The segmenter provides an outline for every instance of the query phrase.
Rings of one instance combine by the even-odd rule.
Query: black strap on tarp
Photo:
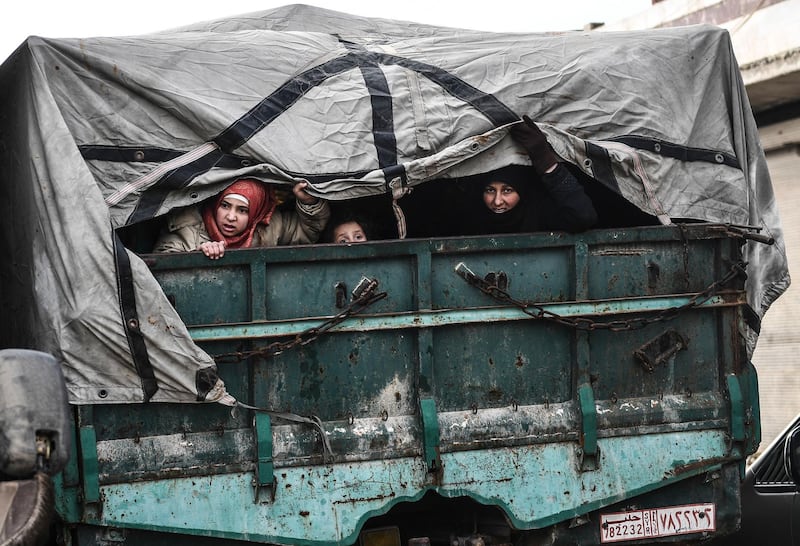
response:
[[[140,324],[136,308],[135,291],[130,259],[124,246],[115,231],[113,243],[116,267],[117,289],[120,309],[123,320],[123,324],[131,355],[138,375],[141,381],[145,402],[149,401],[159,388],[155,376],[154,370],[148,355],[146,344],[140,328]]]
[[[78,147],[84,160],[94,160],[112,162],[135,163],[162,163],[176,159],[185,154],[185,150],[168,149],[160,147],[142,146],[83,145],[82,145]],[[216,166],[225,168],[236,169],[248,166],[257,163],[256,159],[236,154],[223,154],[219,159]]]
[[[592,174],[594,178],[619,194],[621,194],[617,180],[614,174],[609,153],[606,149],[590,142],[586,142],[586,149],[587,156],[591,161]]]
[[[690,162],[704,162],[720,164],[739,169],[741,167],[736,157],[732,154],[715,150],[696,148],[677,144],[662,140],[633,135],[616,137],[608,140],[625,144],[633,148],[650,151],[662,156]]]

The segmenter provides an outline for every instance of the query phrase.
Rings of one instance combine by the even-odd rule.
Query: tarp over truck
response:
[[[34,348],[52,353],[63,362],[72,403],[229,401],[211,358],[194,344],[145,264],[121,244],[114,230],[161,216],[174,207],[197,203],[242,174],[288,185],[299,178],[309,180],[313,194],[333,200],[391,192],[397,195],[427,179],[460,176],[528,160],[507,136],[507,127],[526,112],[542,126],[557,153],[662,222],[683,218],[756,226],[778,241],[774,246],[748,243],[748,299],[759,316],[788,287],[789,279],[777,209],[757,131],[726,30],[705,26],[618,33],[497,34],[358,17],[301,5],[292,6],[136,37],[61,39],[29,38],[0,69],[2,121],[2,266],[3,346]]]

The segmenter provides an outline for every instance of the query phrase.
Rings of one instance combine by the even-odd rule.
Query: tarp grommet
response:
[[[585,158],[583,161],[583,166],[586,168],[590,168],[592,165],[592,159],[588,158]]]
[[[661,152],[661,144],[659,143],[655,143],[654,146],[654,150],[655,152],[660,154]]]
[[[714,158],[716,162],[721,164],[724,163],[724,156],[720,153],[716,153],[718,154],[715,154]]]
[[[145,157],[145,153],[141,150],[137,150],[134,154],[134,160],[138,162],[144,161]]]
[[[197,199],[199,195],[197,192],[191,192],[190,194],[190,198],[193,199]]]
[[[108,397],[108,392],[106,389],[102,389],[98,391],[98,397],[102,399],[104,399]]]

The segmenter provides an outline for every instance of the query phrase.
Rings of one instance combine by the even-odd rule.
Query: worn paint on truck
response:
[[[349,246],[324,245],[240,250],[212,262],[199,253],[146,256],[146,260],[198,343],[217,359],[231,394],[255,409],[177,405],[95,405],[76,408],[76,454],[60,485],[59,509],[79,545],[115,540],[135,544],[157,540],[194,543],[202,537],[285,544],[353,544],[375,529],[393,529],[402,540],[425,536],[436,542],[479,537],[494,543],[598,543],[610,533],[599,514],[690,505],[714,506],[716,531],[733,530],[738,516],[738,485],[745,458],[759,444],[757,380],[746,354],[742,333],[745,301],[741,241],[720,225],[688,225],[594,231],[578,236],[547,233],[515,236],[375,242]],[[370,279],[358,296],[351,293],[363,279]],[[690,538],[706,537],[709,528],[698,528]]]

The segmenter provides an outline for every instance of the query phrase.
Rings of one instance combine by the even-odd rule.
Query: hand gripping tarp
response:
[[[159,217],[175,207],[199,202],[243,174],[282,184],[305,178],[314,195],[334,200],[391,192],[396,196],[428,179],[460,176],[528,160],[507,135],[508,127],[526,112],[542,127],[557,153],[662,222],[683,218],[758,226],[778,241],[774,246],[747,243],[749,303],[760,316],[789,283],[781,231],[766,163],[727,32],[706,26],[623,33],[493,34],[358,17],[305,6],[288,7],[137,37],[74,39],[29,38],[2,67],[2,250],[3,346],[35,348],[54,354],[63,363],[72,403],[151,401],[230,401],[212,359],[195,345],[142,260],[121,245],[114,229]]]

